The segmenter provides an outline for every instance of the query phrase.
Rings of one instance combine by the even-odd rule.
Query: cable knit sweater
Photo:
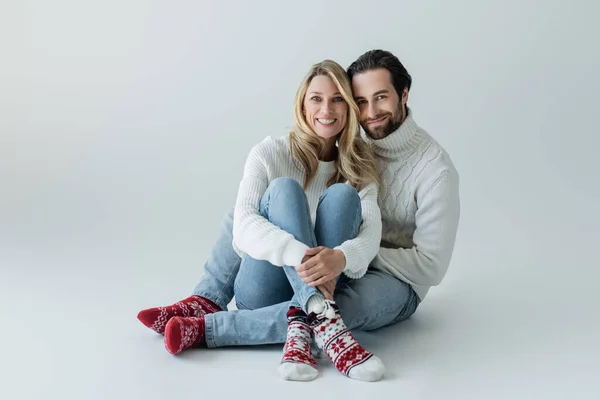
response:
[[[270,183],[275,179],[281,177],[292,178],[302,185],[304,181],[303,169],[294,165],[289,148],[289,135],[280,137],[268,137],[252,148],[247,158],[239,188],[234,212],[233,231],[233,247],[240,256],[246,254],[256,259],[265,260],[277,266],[299,266],[309,246],[295,239],[294,236],[273,224],[260,214],[260,201]],[[378,189],[374,182],[360,191],[362,215],[362,223],[356,238],[346,241],[336,248],[344,253],[346,260],[345,275],[354,279],[362,277],[373,259],[379,250],[382,228],[381,213],[377,203]],[[312,224],[314,226],[318,201],[327,188],[326,184],[335,172],[335,162],[320,162],[317,174],[306,191]]]
[[[410,284],[422,301],[431,286],[439,284],[445,275],[451,260],[457,232],[460,213],[459,190],[459,175],[446,151],[424,130],[417,125],[410,109],[407,118],[395,132],[380,140],[372,140],[365,136],[365,140],[372,144],[377,156],[382,183],[379,196],[383,227],[381,247],[372,264],[374,268],[384,271]]]

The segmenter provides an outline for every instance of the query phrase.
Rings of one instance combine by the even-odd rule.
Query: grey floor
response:
[[[188,254],[143,256],[124,252],[118,257],[89,249],[70,250],[42,247],[28,255],[16,246],[4,253],[3,264],[13,266],[2,278],[3,318],[0,399],[135,399],[198,398],[213,394],[222,398],[239,398],[248,395],[277,399],[298,399],[322,391],[338,398],[354,398],[379,395],[402,399],[563,399],[567,398],[594,399],[600,394],[598,379],[600,372],[598,293],[594,282],[567,282],[554,273],[538,280],[545,263],[521,265],[499,257],[480,265],[473,264],[473,252],[459,247],[451,269],[443,285],[433,290],[412,319],[396,326],[369,333],[356,332],[358,339],[387,365],[385,380],[375,383],[356,382],[342,376],[325,359],[320,364],[320,376],[311,383],[283,382],[276,373],[281,347],[197,349],[175,357],[164,350],[162,338],[141,325],[135,317],[140,308],[169,303],[188,294],[200,271]]]

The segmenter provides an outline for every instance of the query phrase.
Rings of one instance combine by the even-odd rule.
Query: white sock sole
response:
[[[350,378],[357,380],[369,382],[374,382],[380,380],[383,376],[385,372],[385,367],[380,359],[374,355],[365,362],[352,368],[348,374]]]
[[[293,381],[310,381],[315,379],[318,375],[318,370],[309,365],[300,363],[285,362],[280,364],[278,368],[278,372],[283,379]]]

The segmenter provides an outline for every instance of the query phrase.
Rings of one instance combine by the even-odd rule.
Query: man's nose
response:
[[[368,118],[375,118],[377,115],[377,111],[374,103],[372,102],[368,104],[368,108],[367,110],[368,114]]]

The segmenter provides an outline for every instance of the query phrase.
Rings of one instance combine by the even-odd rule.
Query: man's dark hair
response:
[[[410,91],[412,79],[407,70],[397,57],[390,52],[379,49],[375,49],[367,52],[362,55],[347,68],[347,73],[351,81],[355,74],[362,73],[371,70],[382,68],[387,69],[391,75],[393,85],[400,99],[405,87]]]

